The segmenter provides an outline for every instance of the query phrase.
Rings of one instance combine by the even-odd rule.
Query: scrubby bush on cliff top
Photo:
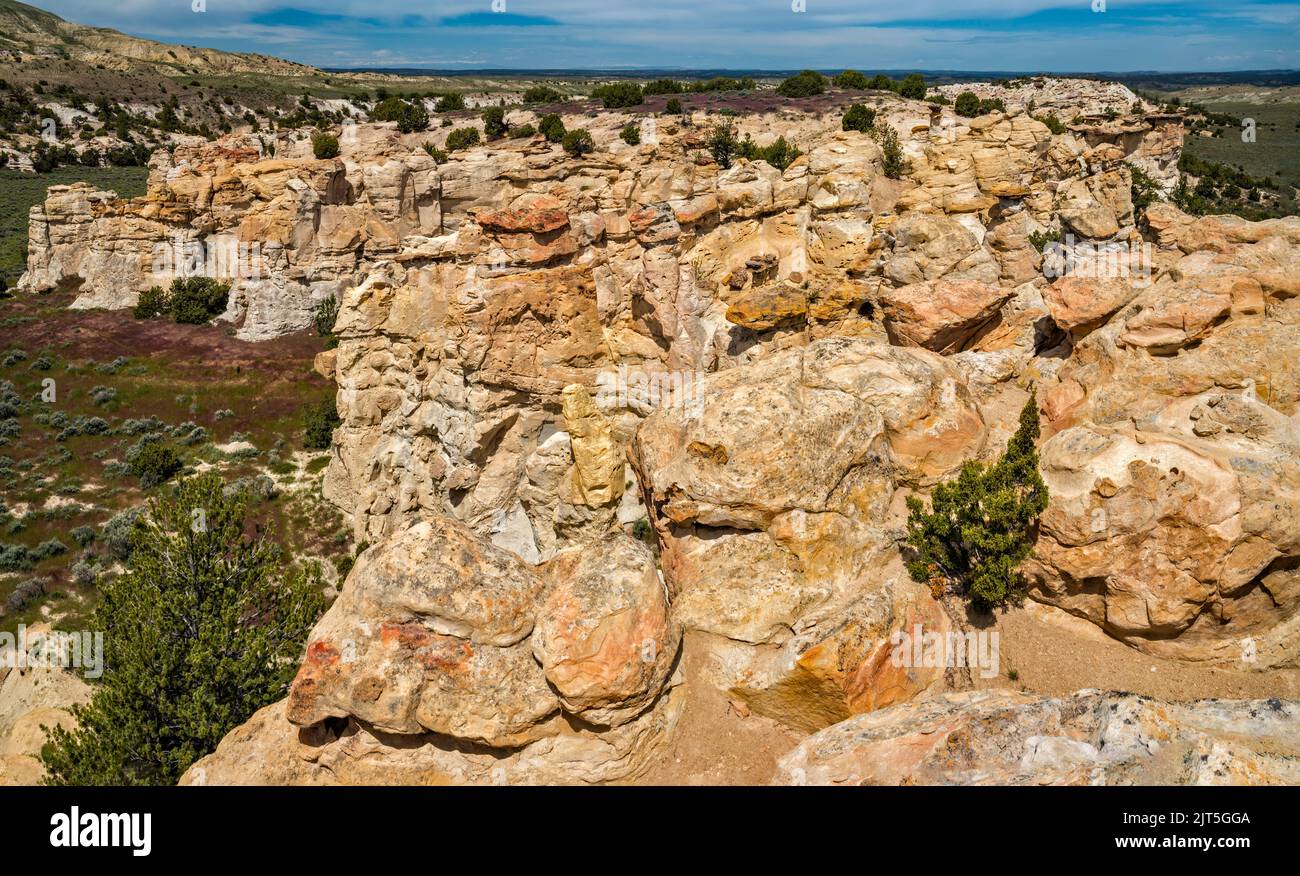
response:
[[[967,117],[973,117],[979,114],[980,98],[972,92],[967,91],[959,94],[956,99],[954,105],[954,111],[959,115]]]
[[[562,143],[563,150],[571,156],[580,157],[595,150],[594,141],[590,133],[585,129],[575,129],[565,134]]]
[[[622,108],[640,105],[643,101],[643,93],[641,87],[633,82],[620,82],[601,86],[592,90],[592,97],[600,100],[605,108]]]
[[[507,134],[508,126],[505,120],[505,111],[502,106],[488,107],[483,113],[484,127],[484,134],[487,140],[499,139]]]
[[[196,759],[214,750],[224,735],[264,706],[285,695],[306,636],[324,606],[309,575],[281,576],[285,563],[279,549],[257,532],[245,535],[249,493],[224,494],[222,479],[210,474],[179,483],[173,496],[154,500],[144,521],[130,530],[131,544],[127,571],[103,584],[91,628],[104,631],[103,674],[88,704],[74,707],[78,729],[54,728],[41,754],[49,785],[172,785]]]
[[[538,131],[546,138],[548,142],[555,143],[561,142],[565,136],[566,130],[562,120],[558,114],[551,113],[542,116],[538,124]]]
[[[449,151],[455,151],[477,145],[480,141],[480,135],[476,128],[468,127],[453,130],[449,135],[446,142],[446,146]]]
[[[964,464],[956,480],[937,485],[930,496],[930,510],[916,497],[908,497],[907,545],[912,549],[906,567],[913,578],[937,589],[951,588],[967,596],[977,607],[988,608],[1016,600],[1024,591],[1017,568],[1032,550],[1037,520],[1048,504],[1048,490],[1038,470],[1039,411],[1032,396],[1020,413],[1019,426],[1000,459],[990,467],[972,460]]]
[[[798,147],[790,143],[782,136],[768,146],[758,146],[747,133],[743,140],[737,140],[734,130],[726,126],[718,126],[709,141],[709,149],[716,162],[723,168],[730,168],[735,158],[741,158],[752,161],[763,160],[782,171],[803,153]]]
[[[842,131],[856,131],[866,133],[870,131],[874,124],[876,116],[876,110],[860,104],[853,104],[845,113],[842,119]]]
[[[455,111],[460,111],[466,108],[463,95],[453,93],[440,96],[435,104],[435,112],[441,113]]]
[[[778,88],[780,94],[787,97],[804,97],[822,94],[826,90],[827,80],[823,75],[813,70],[805,70],[784,80]]]
[[[864,74],[859,71],[850,69],[842,71],[833,78],[833,85],[838,88],[857,90],[864,90],[868,88],[870,83]]]
[[[920,74],[913,73],[906,76],[898,86],[898,92],[900,96],[912,99],[921,100],[925,98],[927,91],[924,79]]]
[[[537,103],[557,103],[565,100],[565,95],[552,87],[539,85],[531,87],[524,92],[522,98],[523,102],[528,104]]]
[[[319,131],[312,134],[311,141],[314,157],[318,159],[330,159],[338,156],[340,149],[338,137],[327,132]]]

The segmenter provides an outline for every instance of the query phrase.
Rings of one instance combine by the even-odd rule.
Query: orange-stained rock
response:
[[[938,280],[881,290],[879,296],[884,313],[886,326],[894,343],[918,346],[941,353],[959,352],[970,339],[996,315],[1003,304],[1013,296],[1015,290],[972,280]]]
[[[532,647],[566,709],[598,725],[620,725],[633,718],[657,697],[676,661],[681,636],[680,627],[669,618],[667,595],[648,547],[620,533],[585,546],[560,553],[546,565],[547,591],[541,603]]]
[[[1044,290],[1043,297],[1053,321],[1062,329],[1080,336],[1095,328],[1130,301],[1138,292],[1131,280],[1124,278],[1107,279],[1069,276],[1057,280]]]

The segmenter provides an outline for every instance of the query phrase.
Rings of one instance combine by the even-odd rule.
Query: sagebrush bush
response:
[[[102,527],[102,538],[111,555],[118,560],[127,560],[130,555],[134,529],[141,520],[146,509],[138,506],[125,509],[107,520]]]
[[[142,445],[130,462],[131,473],[138,478],[142,489],[148,489],[169,480],[180,471],[183,466],[181,459],[173,447],[167,444],[155,441]]]
[[[912,549],[906,567],[913,578],[936,589],[950,589],[965,595],[979,608],[990,608],[1017,600],[1023,591],[1018,567],[1033,549],[1037,521],[1048,504],[1048,490],[1038,470],[1039,411],[1032,396],[1020,413],[1019,426],[1000,459],[990,467],[972,460],[964,464],[957,479],[937,485],[931,493],[929,508],[917,497],[908,497],[907,545]]]

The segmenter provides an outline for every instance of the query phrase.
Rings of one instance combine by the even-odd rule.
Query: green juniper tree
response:
[[[73,708],[79,727],[70,731],[54,727],[42,754],[49,785],[172,785],[195,760],[214,750],[226,733],[286,693],[307,634],[324,605],[308,574],[281,576],[284,563],[280,551],[257,531],[246,535],[246,517],[251,498],[245,490],[228,495],[219,476],[208,474],[179,482],[172,496],[156,499],[132,528],[129,569],[103,586],[94,618],[95,628],[104,631],[104,673],[88,704]]]
[[[930,499],[930,510],[916,497],[906,499],[909,512],[907,544],[913,549],[907,566],[912,578],[935,586],[952,587],[966,595],[977,607],[990,608],[1018,599],[1023,589],[1017,567],[1032,551],[1035,524],[1048,503],[1048,490],[1038,470],[1039,411],[1032,395],[1020,414],[1019,426],[1000,459],[990,467],[975,461],[966,462],[955,480],[935,486]]]

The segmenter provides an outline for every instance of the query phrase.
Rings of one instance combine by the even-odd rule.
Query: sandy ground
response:
[[[1300,699],[1300,669],[1246,670],[1232,666],[1205,665],[1150,657],[1111,638],[1094,625],[1054,608],[1027,601],[1024,606],[999,613],[992,629],[999,631],[1002,673],[992,679],[973,678],[976,687],[1013,687],[1036,693],[1059,695],[1086,688],[1119,690],[1175,701],[1211,698],[1236,699],[1275,698]],[[1019,676],[1013,681],[1007,677],[1012,669]]]
[[[648,773],[635,782],[640,785],[766,785],[774,773],[777,760],[802,740],[803,734],[737,707],[703,675],[702,648],[691,642],[688,634],[683,662],[687,698],[677,730],[664,753]]]

